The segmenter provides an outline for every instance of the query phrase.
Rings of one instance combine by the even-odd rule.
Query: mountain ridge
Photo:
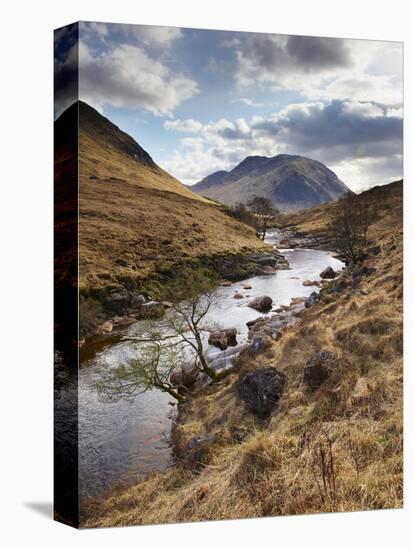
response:
[[[337,176],[332,170],[319,161],[298,155],[280,154],[273,157],[269,157],[256,155],[248,156],[230,171],[220,170],[209,175],[199,182],[190,187],[191,190],[209,198],[221,201],[229,205],[233,205],[238,202],[246,202],[256,194],[271,199],[276,207],[283,211],[294,211],[332,201],[351,191]]]

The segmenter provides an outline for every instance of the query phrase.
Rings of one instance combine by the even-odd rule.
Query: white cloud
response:
[[[238,100],[239,102],[251,107],[261,107],[265,104],[257,102],[254,100],[247,98],[241,98]]]
[[[202,128],[202,124],[198,121],[191,119],[182,120],[178,119],[173,120],[166,120],[164,123],[164,128],[168,130],[173,130],[178,132],[189,133],[198,133]]]
[[[142,48],[124,44],[100,53],[94,53],[84,42],[79,43],[79,63],[80,67],[79,94],[82,99],[95,107],[101,107],[108,103],[118,107],[143,108],[155,114],[171,114],[178,105],[197,94],[199,90],[196,82],[180,73],[173,73],[160,61],[150,57]]]

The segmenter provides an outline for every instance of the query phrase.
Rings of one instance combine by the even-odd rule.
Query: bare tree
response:
[[[274,207],[272,201],[264,197],[256,196],[248,201],[247,206],[251,212],[253,212],[255,216],[255,224],[256,232],[257,236],[263,240],[265,239],[268,223],[279,211]]]
[[[96,386],[100,394],[109,401],[138,394],[156,388],[168,393],[179,401],[184,400],[187,389],[178,383],[173,383],[172,373],[183,366],[188,360],[193,361],[196,371],[204,373],[214,380],[221,377],[209,364],[204,345],[205,337],[214,327],[205,320],[213,302],[215,282],[211,273],[205,270],[180,272],[168,289],[169,296],[174,298],[162,321],[147,322],[143,334],[137,337],[129,337],[123,339],[134,342],[137,346],[137,357],[115,368],[103,368]]]
[[[336,247],[346,258],[355,263],[361,260],[365,255],[365,250],[368,244],[368,232],[371,225],[377,220],[379,208],[379,202],[366,195],[347,195],[337,202],[334,209],[332,219],[329,225],[329,233],[335,243]]]

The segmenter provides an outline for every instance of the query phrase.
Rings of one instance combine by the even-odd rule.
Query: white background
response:
[[[136,545],[153,547],[210,549],[227,547],[252,548],[259,546],[316,549],[406,548],[412,539],[411,470],[412,387],[409,367],[411,356],[411,292],[408,284],[412,279],[411,261],[405,261],[406,299],[406,328],[405,391],[406,493],[404,510],[207,523],[202,524],[78,531],[51,521],[52,477],[52,76],[52,29],[80,19],[226,29],[405,41],[405,150],[412,150],[410,133],[412,92],[411,71],[412,30],[407,1],[352,0],[332,1],[312,0],[270,1],[212,0],[204,1],[174,0],[135,2],[119,0],[17,1],[2,4],[0,132],[2,143],[0,221],[1,226],[0,311],[1,434],[0,539],[3,548],[130,548]],[[411,160],[406,156],[405,175],[405,235],[412,235],[411,184]]]

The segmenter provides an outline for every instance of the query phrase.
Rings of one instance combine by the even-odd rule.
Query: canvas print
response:
[[[55,518],[63,523],[88,528],[398,508],[403,507],[403,264],[403,44],[395,42],[88,22],[78,22],[54,31],[55,104]]]

